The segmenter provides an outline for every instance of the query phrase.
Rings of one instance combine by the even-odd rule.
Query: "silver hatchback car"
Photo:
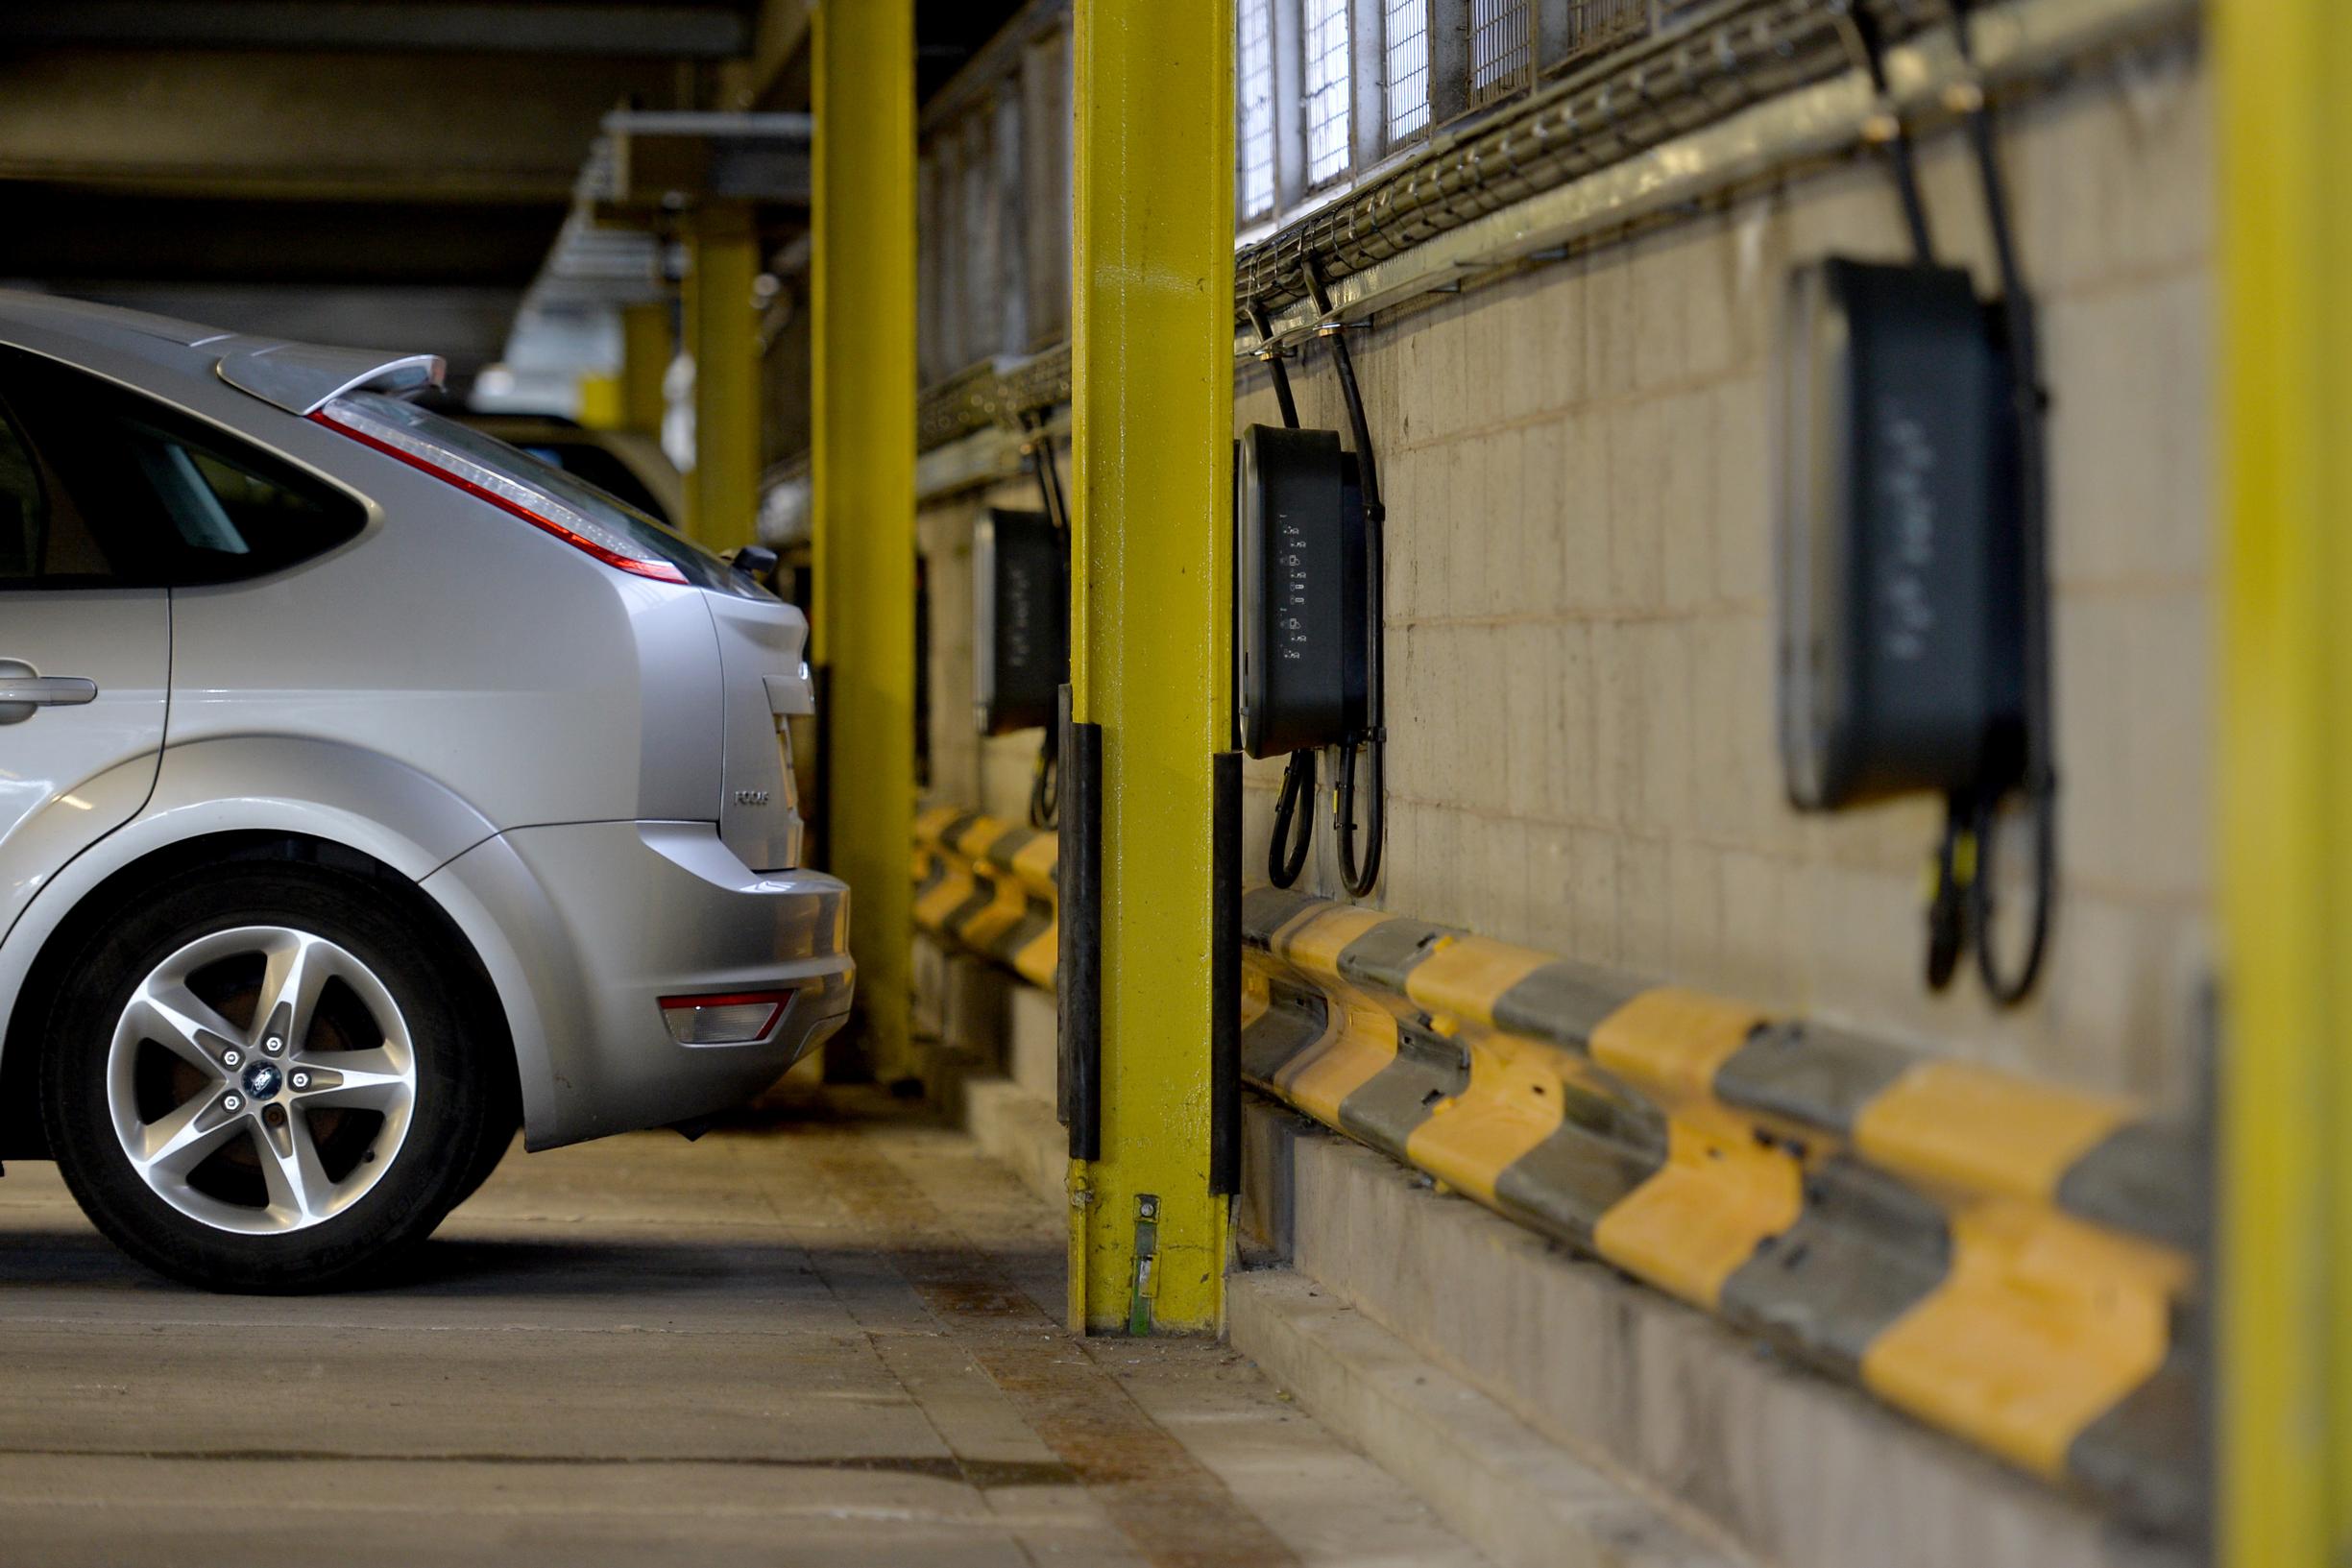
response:
[[[45,297],[0,294],[0,1156],[55,1158],[88,1217],[132,1256],[169,1275],[220,1290],[312,1290],[352,1282],[421,1240],[489,1173],[520,1122],[529,1148],[701,1118],[749,1098],[844,1022],[853,991],[844,886],[797,865],[801,837],[783,718],[811,709],[802,615],[720,561],[559,470],[400,398],[439,377],[439,362],[267,341]]]

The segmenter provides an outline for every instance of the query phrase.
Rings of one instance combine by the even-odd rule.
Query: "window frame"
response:
[[[1316,194],[1349,182],[1361,166],[1357,137],[1363,120],[1357,100],[1364,79],[1359,52],[1364,34],[1357,22],[1365,0],[1286,0],[1297,12],[1298,87],[1292,100],[1297,119],[1301,195]],[[1322,55],[1338,54],[1347,74],[1343,82],[1325,84],[1322,90],[1311,86],[1316,60],[1307,11],[1310,6],[1328,6],[1330,15],[1346,32],[1337,51],[1323,50]],[[1315,101],[1318,90],[1332,91],[1346,119],[1337,142],[1339,162],[1320,176],[1316,171],[1316,138]]]
[[[1276,17],[1282,0],[1236,0],[1235,23],[1234,97],[1235,122],[1235,211],[1237,228],[1246,229],[1273,219],[1283,207],[1281,142],[1283,120]],[[1249,128],[1246,115],[1248,86],[1243,72],[1247,16],[1264,19],[1265,128],[1267,140],[1267,196],[1263,206],[1251,205]]]
[[[1237,232],[1244,235],[1269,233],[1305,209],[1352,188],[1407,150],[1428,139],[1453,111],[1443,89],[1448,62],[1461,57],[1460,48],[1449,48],[1442,20],[1450,9],[1466,9],[1469,0],[1419,0],[1427,19],[1429,63],[1424,67],[1426,87],[1421,123],[1399,134],[1390,134],[1388,8],[1396,0],[1337,0],[1347,28],[1347,152],[1343,165],[1318,180],[1310,168],[1305,25],[1307,0],[1236,0],[1268,19],[1273,54],[1273,196],[1272,205],[1251,208],[1245,165],[1248,148],[1241,116],[1244,95],[1240,52],[1242,11],[1236,10],[1235,208]]]
[[[1373,0],[1370,8],[1375,16],[1378,67],[1373,75],[1379,90],[1375,130],[1379,154],[1428,138],[1435,127],[1436,42],[1438,0]],[[1418,102],[1418,122],[1399,132],[1392,95],[1396,85],[1394,50],[1397,39],[1393,30],[1401,7],[1417,7],[1420,12],[1422,62],[1418,68],[1422,83]]]
[[[1389,0],[1339,0],[1349,21],[1349,154],[1346,164],[1317,180],[1309,169],[1309,109],[1305,93],[1305,0],[1236,0],[1269,18],[1274,55],[1274,194],[1272,206],[1252,210],[1241,163],[1247,149],[1241,133],[1240,16],[1237,10],[1235,165],[1236,230],[1246,243],[1274,231],[1318,205],[1347,194],[1469,115],[1499,109],[1570,68],[1653,34],[1685,0],[1502,0],[1523,10],[1524,57],[1508,74],[1508,81],[1473,100],[1471,87],[1474,0],[1421,0],[1426,31],[1426,85],[1420,122],[1395,134],[1390,131]],[[1610,25],[1593,32],[1588,14],[1597,7],[1609,14]]]

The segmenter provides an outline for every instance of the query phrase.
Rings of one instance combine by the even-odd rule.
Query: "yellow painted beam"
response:
[[[813,383],[814,660],[829,671],[826,768],[832,870],[849,881],[862,1040],[877,1075],[887,1080],[910,1073],[911,892],[907,877],[913,820],[914,660],[915,264],[914,45],[911,0],[857,0],[818,7],[814,34]]]
[[[666,414],[665,378],[674,353],[668,304],[657,302],[627,305],[621,309],[622,346],[618,420],[622,428],[658,436]]]
[[[2220,190],[2221,677],[2219,686],[2222,992],[2218,1554],[2222,1568],[2313,1568],[2352,1562],[2352,11],[2340,0],[2219,0],[2216,9]]]
[[[1212,754],[1229,746],[1231,346],[1233,283],[1232,6],[1229,0],[1079,0],[1075,8],[1077,110],[1074,283],[1074,539],[1073,674],[1076,717],[1103,727],[1102,1158],[1073,1172],[1071,1319],[1091,1330],[1125,1325],[1131,1315],[1139,1198],[1158,1199],[1152,1319],[1159,1329],[1212,1331],[1221,1326],[1227,1203],[1209,1193]]]
[[[753,54],[745,60],[723,61],[717,67],[719,89],[715,99],[721,107],[736,109],[789,109],[806,106],[789,100],[794,65],[808,45],[817,0],[762,0],[755,17]]]
[[[761,264],[751,212],[740,204],[718,204],[695,211],[688,220],[688,273],[685,289],[686,336],[694,361],[695,464],[689,480],[689,535],[712,549],[723,550],[754,542],[758,500],[760,384],[752,286]]]
[[[622,385],[619,377],[612,374],[593,374],[579,376],[576,383],[577,410],[576,416],[580,424],[591,429],[608,430],[620,428]]]

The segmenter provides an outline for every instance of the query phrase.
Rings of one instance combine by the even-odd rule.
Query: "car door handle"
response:
[[[30,676],[0,676],[0,705],[49,706],[73,706],[91,703],[99,692],[96,682],[84,678]]]

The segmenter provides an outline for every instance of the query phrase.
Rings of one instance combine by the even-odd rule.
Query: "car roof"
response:
[[[0,289],[0,340],[49,350],[59,339],[132,355],[165,372],[218,380],[288,412],[305,416],[342,393],[362,389],[400,393],[441,383],[447,367],[436,355],[327,347],[227,331],[157,315],[52,295]],[[18,328],[31,328],[49,342],[22,342]]]

